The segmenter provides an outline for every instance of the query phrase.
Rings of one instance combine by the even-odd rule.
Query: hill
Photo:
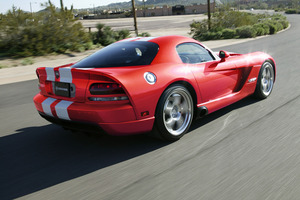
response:
[[[148,0],[144,2],[146,6],[158,6],[167,5],[171,6],[178,5],[183,5],[202,4],[206,4],[207,2],[207,0]],[[112,3],[105,6],[96,7],[99,9],[118,8],[124,9],[129,8],[132,6],[131,1],[126,1],[119,3]],[[142,6],[144,5],[143,1],[139,0],[135,0],[136,7],[137,6]]]

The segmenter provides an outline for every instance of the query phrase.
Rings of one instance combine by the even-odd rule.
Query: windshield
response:
[[[75,64],[72,68],[100,68],[115,67],[130,66],[149,65],[157,54],[159,47],[156,43],[149,42],[143,41],[136,41],[134,42],[120,42],[112,44],[100,50],[88,57],[82,60]]]

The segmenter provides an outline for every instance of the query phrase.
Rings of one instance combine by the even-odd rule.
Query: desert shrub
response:
[[[275,33],[288,27],[289,23],[286,18],[287,17],[278,14],[271,16],[271,19],[267,20],[266,23],[269,27],[270,30],[270,34],[275,34]]]
[[[146,32],[143,32],[137,35],[140,37],[150,37],[151,36],[150,33]]]
[[[212,35],[214,40],[221,39],[222,35],[222,32],[220,31],[216,32],[215,31]]]
[[[31,65],[35,62],[34,61],[31,57],[26,57],[28,58],[24,58],[21,62],[22,65]]]
[[[240,38],[249,38],[264,35],[270,34],[274,34],[278,31],[288,27],[289,23],[285,17],[279,14],[270,15],[266,14],[258,14],[256,15],[249,13],[235,11],[223,10],[221,8],[221,12],[214,13],[211,20],[211,27],[212,28],[208,29],[208,20],[197,21],[193,21],[190,25],[191,31],[190,33],[194,39],[199,40],[205,40],[218,39],[220,31],[222,35],[221,38],[226,39],[239,37]]]
[[[265,23],[269,28],[269,34],[271,34],[271,35],[276,33],[277,31],[277,27],[275,23],[269,20],[270,21],[266,21]]]
[[[271,23],[269,23],[270,33],[271,35],[276,33],[277,32],[277,28],[275,24]]]
[[[282,30],[283,28],[282,22],[281,24],[279,21],[277,21],[274,23],[277,28],[277,32]]]
[[[269,26],[265,23],[259,23],[254,25],[253,26],[253,27],[256,31],[256,36],[260,36],[269,34],[270,30],[269,32]]]
[[[236,29],[236,33],[239,38],[251,38],[256,37],[256,30],[251,27],[253,26],[241,26],[243,27],[239,27]]]
[[[106,26],[103,24],[97,24],[96,27],[98,31],[93,33],[93,43],[96,44],[98,43],[104,46],[106,46],[116,41],[115,37],[117,36],[116,32],[114,32],[111,28],[111,27]]]
[[[85,49],[91,49],[95,48],[95,46],[92,41],[90,41],[88,42],[83,45]]]
[[[45,6],[44,12],[36,13],[33,15],[14,8],[5,15],[1,16],[3,20],[0,20],[0,50],[10,56],[29,56],[42,55],[52,53],[63,53],[69,50],[81,51],[87,49],[91,45],[87,45],[90,41],[89,35],[84,30],[82,24],[73,19],[72,9],[63,8],[59,11],[57,11],[55,6],[50,1]]]
[[[191,23],[190,26],[191,30],[190,34],[193,35],[194,40],[195,39],[202,40],[203,34],[204,34],[209,31],[208,30],[207,20],[202,20],[204,21],[193,21],[192,25]]]
[[[298,12],[298,10],[296,9],[289,9],[284,12],[287,14],[297,14]]]
[[[230,39],[235,37],[236,33],[237,32],[233,29],[226,28],[222,30],[222,38],[226,39]]]
[[[277,21],[282,24],[284,30],[285,29],[289,26],[289,24],[287,20],[286,20],[281,19]]]
[[[8,66],[0,64],[0,69],[5,68],[9,67]]]
[[[129,37],[130,35],[130,34],[129,30],[124,30],[116,31],[112,30],[112,28],[103,24],[100,23],[96,25],[97,31],[98,32],[91,33],[92,39],[94,44],[101,44],[102,46],[106,46],[119,40],[121,40]]]
[[[263,22],[253,25],[253,27],[256,31],[257,32],[257,36],[266,35],[270,34],[270,28],[267,22]]]
[[[219,26],[221,29],[228,28],[235,28],[243,26],[250,25],[254,24],[257,20],[257,15],[254,15],[250,13],[244,12],[233,11],[227,10],[228,11],[218,12],[213,14],[212,21],[212,27],[213,29],[217,29]]]
[[[193,34],[193,38],[195,39],[202,40],[212,40],[221,39],[222,35],[222,32],[220,31],[208,31],[208,27],[207,26],[206,21],[201,21],[203,22],[195,22],[191,24],[190,25],[191,29],[191,33],[189,34]]]
[[[256,32],[256,36],[260,36],[265,35],[265,31],[264,28],[258,25],[259,26],[254,25],[253,28],[254,28]]]
[[[121,30],[117,32],[118,34],[119,35],[115,38],[118,40],[126,39],[126,38],[130,37],[130,31],[125,29]]]
[[[203,33],[202,37],[201,35],[201,40],[214,40],[221,39],[222,35],[222,32],[211,32],[207,31],[209,32]]]
[[[268,24],[266,23],[260,23],[262,28],[264,29],[264,33],[266,33],[263,35],[267,35],[270,34],[270,28]]]

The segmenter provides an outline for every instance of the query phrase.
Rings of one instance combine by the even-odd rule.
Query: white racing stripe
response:
[[[53,115],[51,111],[51,108],[50,107],[53,102],[57,100],[53,98],[48,98],[46,99],[42,102],[42,104],[43,112],[48,115],[53,117]]]
[[[70,120],[67,109],[73,102],[69,101],[62,100],[55,106],[55,110],[58,118],[68,120]],[[70,66],[65,68],[59,68],[60,80],[60,82],[71,83],[72,83],[72,74]],[[50,98],[51,97],[48,98],[42,102],[42,106],[44,113],[50,116],[54,117],[51,111],[51,107],[50,109],[51,104],[55,102],[58,99]],[[51,81],[55,81],[55,77],[54,68],[46,68],[47,80]]]
[[[71,83],[72,83],[72,77],[71,68],[69,67],[65,68],[59,68],[60,78],[60,82]]]
[[[45,70],[46,70],[47,78],[48,81],[55,81],[55,79],[54,68],[46,67]]]
[[[55,107],[56,113],[58,117],[58,118],[68,120],[70,120],[67,109],[73,102],[69,101],[68,101],[63,100],[59,102]]]

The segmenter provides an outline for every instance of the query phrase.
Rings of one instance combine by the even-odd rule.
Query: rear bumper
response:
[[[104,132],[97,124],[82,122],[73,121],[61,119],[53,117],[52,117],[41,112],[39,112],[40,116],[47,120],[48,121],[54,124],[56,124],[68,129],[73,130],[85,132],[100,132],[98,133]]]
[[[73,130],[99,132],[102,130],[111,135],[129,135],[150,132],[152,129],[154,122],[154,117],[144,118],[146,119],[137,120],[132,106],[128,103],[122,103],[108,104],[97,102],[87,102],[81,103],[50,98],[44,96],[38,93],[33,100],[38,111],[42,117],[51,122]]]

